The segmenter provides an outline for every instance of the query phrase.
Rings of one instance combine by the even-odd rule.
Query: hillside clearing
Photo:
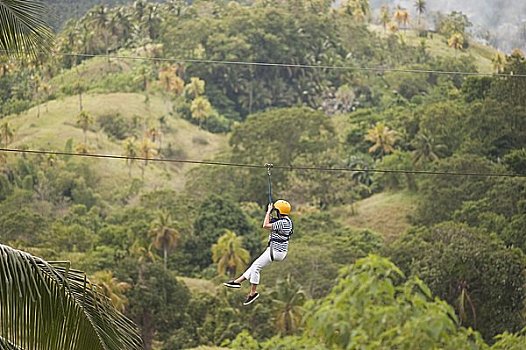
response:
[[[417,195],[407,192],[386,192],[377,194],[363,200],[356,202],[353,207],[346,205],[332,209],[332,214],[341,220],[343,224],[358,229],[369,229],[381,233],[387,241],[391,241],[397,237],[411,226],[409,222],[409,216],[415,211]]]

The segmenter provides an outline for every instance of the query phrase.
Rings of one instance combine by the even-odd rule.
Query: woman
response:
[[[234,280],[223,283],[225,287],[234,288],[240,288],[243,281],[248,280],[251,284],[250,291],[243,305],[249,305],[259,297],[259,293],[257,293],[257,287],[260,282],[260,273],[261,269],[269,264],[273,261],[281,261],[285,259],[288,251],[289,239],[293,232],[293,224],[289,216],[291,209],[291,204],[284,200],[277,200],[274,204],[270,203],[267,210],[262,227],[270,231],[268,245],[266,249],[241,276]],[[274,208],[277,212],[278,219],[271,219],[271,213]]]

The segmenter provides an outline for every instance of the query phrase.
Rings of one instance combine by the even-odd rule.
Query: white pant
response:
[[[266,266],[272,262],[270,252],[270,247],[267,248],[252,264],[243,274],[244,278],[250,281],[251,284],[259,284],[260,278],[260,272],[262,268]],[[285,259],[287,252],[280,252],[273,250],[274,261],[281,261]]]

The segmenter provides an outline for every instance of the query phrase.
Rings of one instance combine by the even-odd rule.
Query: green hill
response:
[[[167,115],[171,110],[171,103],[159,96],[150,96],[147,104],[144,95],[135,93],[110,93],[108,94],[88,94],[83,96],[83,108],[96,120],[87,132],[87,144],[89,153],[119,155],[123,154],[123,141],[113,138],[102,130],[97,120],[102,116],[113,116],[117,115],[130,122],[134,117],[142,123],[145,130],[149,125],[158,127],[160,117],[166,116],[166,124],[160,136],[163,147],[170,147],[172,154],[171,158],[199,160],[208,159],[225,148],[227,136],[209,133],[186,121]],[[14,148],[25,147],[30,149],[63,150],[68,139],[72,139],[74,144],[83,143],[83,130],[75,124],[79,111],[79,96],[70,96],[57,100],[51,101],[44,105],[34,107],[18,116],[12,116],[5,118],[16,130],[15,141],[9,146]],[[191,165],[160,163],[150,162],[145,171],[144,181],[149,188],[168,186],[179,190],[184,185],[184,174]],[[89,159],[89,163],[100,178],[101,193],[118,185],[129,179],[128,169],[124,160],[105,160]],[[141,171],[137,163],[132,166],[131,173],[133,177],[141,177]],[[40,108],[40,117],[37,118],[37,108]]]

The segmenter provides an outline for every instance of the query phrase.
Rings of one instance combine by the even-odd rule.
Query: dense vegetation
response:
[[[519,49],[507,55],[482,48],[465,34],[466,17],[458,13],[443,15],[437,34],[409,24],[407,9],[383,8],[379,18],[371,14],[367,1],[347,1],[335,10],[324,0],[238,2],[198,1],[138,2],[111,8],[99,4],[77,21],[69,21],[57,36],[57,49],[50,55],[12,59],[0,56],[0,145],[7,148],[122,154],[130,160],[88,159],[76,156],[0,153],[0,241],[50,260],[70,260],[74,268],[86,271],[117,307],[140,327],[146,349],[186,349],[203,345],[248,349],[375,349],[409,348],[480,349],[518,349],[524,346],[526,262],[524,236],[526,216],[526,59]],[[342,168],[349,171],[273,170],[273,194],[289,199],[294,208],[295,233],[287,261],[264,270],[261,300],[249,307],[241,307],[241,294],[216,288],[220,281],[240,273],[265,246],[265,233],[259,228],[267,198],[266,171],[262,168],[176,165],[150,161],[202,156],[199,151],[220,137],[229,141],[215,151],[215,161],[262,165],[269,162],[286,167]],[[399,193],[417,208],[406,214],[410,229],[394,237],[381,230],[347,225],[349,217],[359,216],[358,203],[392,191]],[[135,112],[107,110],[99,105],[110,95],[134,105]],[[226,64],[217,61],[283,63],[289,66]],[[481,72],[485,75],[444,74],[440,72]],[[186,146],[173,144],[184,137],[193,139]],[[390,214],[375,210],[376,219]],[[453,176],[447,172],[479,174]],[[27,137],[40,128],[38,138]]]

